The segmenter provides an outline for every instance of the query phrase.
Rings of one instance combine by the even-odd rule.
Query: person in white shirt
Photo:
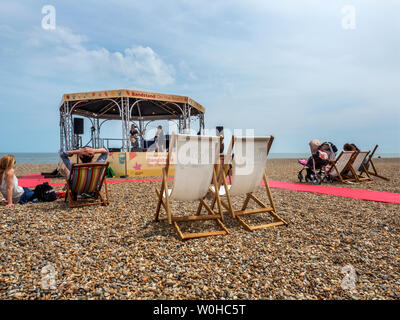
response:
[[[166,141],[164,133],[161,125],[160,124],[157,128],[155,139],[156,148],[155,146],[155,152],[163,152],[165,151],[165,147]]]
[[[14,155],[4,155],[0,160],[0,191],[1,193],[8,203],[6,207],[9,208],[13,207],[15,203],[23,204],[31,200],[33,196],[34,192],[28,188],[24,188],[18,185],[18,180],[15,175],[14,167],[16,162]]]

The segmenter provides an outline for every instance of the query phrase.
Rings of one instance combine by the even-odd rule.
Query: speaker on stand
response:
[[[216,135],[218,136],[222,136],[224,135],[223,132],[224,127],[222,126],[216,126]],[[223,139],[221,145],[220,149],[220,153],[222,154],[224,150],[224,144]]]
[[[73,121],[74,142],[73,145],[74,149],[79,149],[82,145],[82,138],[80,135],[84,133],[84,119],[82,118],[74,118]]]
[[[82,118],[74,118],[73,120],[74,134],[75,134],[79,135],[84,133],[84,119]]]

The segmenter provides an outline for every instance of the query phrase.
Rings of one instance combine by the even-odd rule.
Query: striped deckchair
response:
[[[91,163],[73,164],[71,168],[69,177],[67,180],[67,190],[66,199],[69,207],[77,207],[101,204],[105,206],[109,205],[109,196],[106,181],[106,173],[109,165],[108,161],[107,163]],[[79,194],[89,194],[93,196],[88,199],[78,199]],[[105,191],[106,197],[104,198],[100,191],[104,183],[105,187]]]

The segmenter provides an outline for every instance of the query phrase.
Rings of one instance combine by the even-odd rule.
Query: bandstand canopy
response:
[[[189,97],[176,95],[147,92],[125,89],[113,90],[73,93],[64,94],[60,106],[60,112],[67,112],[71,115],[78,115],[91,118],[114,120],[122,120],[123,116],[131,120],[139,120],[146,121],[162,119],[177,119],[205,114],[205,108],[201,105]],[[123,109],[129,110],[129,114],[124,116]]]

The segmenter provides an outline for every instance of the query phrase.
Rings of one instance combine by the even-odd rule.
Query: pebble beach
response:
[[[63,200],[46,203],[31,203],[6,210],[5,204],[0,204],[0,299],[239,299],[400,299],[400,209],[398,204],[376,202],[318,194],[271,188],[277,212],[289,225],[248,232],[228,214],[224,214],[224,223],[230,235],[181,241],[174,228],[165,221],[154,222],[157,200],[155,189],[161,187],[159,180],[109,184],[110,205],[69,209]],[[373,159],[379,173],[391,179],[387,181],[375,177],[372,181],[355,185],[333,184],[334,186],[400,193],[400,158]],[[268,180],[298,182],[297,173],[301,168],[296,159],[269,159]],[[53,171],[58,164],[16,164],[16,176]],[[196,203],[173,202],[172,209],[180,214],[196,212]],[[181,224],[184,231],[218,230],[217,226],[211,222],[193,225]],[[267,214],[245,218],[250,223],[271,220]],[[260,187],[255,195],[267,203],[266,191]],[[233,197],[234,204],[239,207],[244,197]],[[63,182],[61,178],[50,182]],[[52,278],[48,281],[48,269]]]

